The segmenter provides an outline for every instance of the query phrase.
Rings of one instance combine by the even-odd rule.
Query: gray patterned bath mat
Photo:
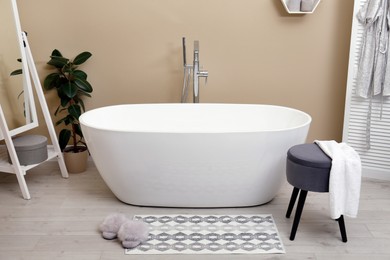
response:
[[[262,214],[260,215],[138,215],[133,218],[141,220],[148,224],[150,228],[149,240],[134,249],[126,249],[125,254],[259,254],[286,253],[271,214]]]

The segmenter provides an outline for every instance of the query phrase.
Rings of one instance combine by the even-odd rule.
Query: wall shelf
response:
[[[314,0],[314,2],[313,7],[311,11],[306,11],[290,10],[289,7],[288,2],[293,0],[281,0],[282,3],[287,13],[292,14],[310,14],[314,13],[314,12],[321,0]]]

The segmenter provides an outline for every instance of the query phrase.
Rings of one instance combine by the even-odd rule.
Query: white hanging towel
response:
[[[330,172],[329,187],[330,217],[333,219],[337,219],[342,215],[354,218],[357,216],[359,203],[361,183],[361,161],[357,152],[351,147],[345,143],[338,143],[335,141],[320,141],[316,140],[315,142],[332,160],[332,164]]]
[[[382,95],[385,96],[390,96],[390,56],[388,52],[387,55],[387,60],[386,64],[385,77],[383,85],[383,90]],[[390,9],[388,5],[387,16],[387,28],[390,28]],[[389,41],[387,44],[387,51],[390,52],[388,51],[389,45]]]
[[[362,24],[364,28],[364,32],[358,67],[357,79],[357,95],[366,98],[372,95],[377,95],[381,93],[384,79],[386,63],[386,57],[388,40],[387,21],[386,22],[387,14],[387,0],[368,0],[358,13],[357,18]]]

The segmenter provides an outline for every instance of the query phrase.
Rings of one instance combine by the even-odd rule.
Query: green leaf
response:
[[[84,72],[80,70],[74,70],[73,73],[74,77],[77,78],[86,80],[87,78],[87,74]]]
[[[51,57],[52,56],[54,56],[63,57],[63,56],[59,50],[55,49],[52,51]]]
[[[82,111],[86,112],[85,111],[85,107],[84,103],[82,99],[78,98],[78,101],[82,109]]]
[[[60,74],[59,73],[60,77],[58,80],[58,82],[56,82],[56,88],[59,89],[63,88],[64,86],[69,84],[69,81],[64,75]]]
[[[72,99],[68,97],[64,91],[64,90],[69,84],[69,82],[66,82],[64,83],[57,88],[57,92],[58,96],[60,99],[60,103],[64,102],[64,103],[66,102],[62,100],[68,100]]]
[[[61,105],[62,107],[66,107],[68,103],[69,103],[71,99],[65,96],[66,97],[62,97],[61,100]]]
[[[60,78],[60,74],[56,73],[50,73],[44,80],[44,88],[45,90],[49,90],[55,87],[56,87],[57,83]]]
[[[69,60],[69,59],[63,57],[57,56],[50,56],[51,58],[47,64],[51,65],[59,69],[63,68],[64,66],[68,64]]]
[[[56,117],[59,111],[61,106],[59,105],[55,111],[54,114]],[[57,123],[59,122],[57,122],[56,125],[59,125]]]
[[[23,73],[22,70],[23,69],[18,69],[13,71],[10,73],[10,77],[11,76],[19,75]]]
[[[81,130],[81,128],[79,124],[75,124],[74,126],[75,126],[74,130],[75,128],[75,133],[81,137],[82,138],[83,138],[83,134]]]
[[[71,82],[66,83],[68,84],[62,85],[64,86],[60,89],[62,89],[64,94],[69,98],[71,99],[72,98],[75,96],[76,96],[78,87],[77,86],[77,85]]]
[[[64,123],[65,123],[65,125],[73,124],[74,120],[75,121],[73,117],[74,116],[68,115],[67,114],[67,118],[66,116]]]
[[[79,105],[75,104],[74,104],[70,106],[69,105],[68,112],[68,113],[76,119],[78,120],[81,114],[81,107]]]
[[[55,123],[56,127],[57,126],[61,124],[66,122],[64,121],[68,119],[68,116],[66,116],[62,118]]]
[[[89,82],[83,79],[79,78],[75,78],[74,82],[77,86],[80,89],[85,92],[90,93],[94,90],[93,89]]]
[[[57,126],[63,123],[66,125],[73,124],[75,121],[76,123],[76,121],[73,116],[68,114],[68,115],[61,119],[56,122],[56,126]],[[63,109],[60,111],[64,110],[68,110],[66,109]]]
[[[62,129],[59,135],[59,143],[61,151],[63,151],[67,145],[71,137],[71,131],[67,129]]]
[[[77,65],[83,64],[85,61],[89,59],[92,55],[90,52],[83,52],[78,55],[77,55],[73,61],[74,64]]]
[[[71,115],[69,114],[67,115],[56,122],[55,125],[57,126],[63,123],[66,125],[72,124],[76,122],[77,124],[77,120]],[[68,109],[63,109],[60,111],[66,110]]]
[[[62,107],[66,107],[66,105],[68,105],[71,100],[70,98],[61,98],[61,105]]]
[[[62,72],[70,74],[73,74],[73,70],[75,69],[72,63],[67,63],[67,64],[63,66],[62,71]]]
[[[77,93],[80,95],[83,95],[89,97],[93,97],[88,93],[85,92],[81,90]]]

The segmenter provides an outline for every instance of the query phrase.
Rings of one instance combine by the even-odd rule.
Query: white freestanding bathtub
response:
[[[291,108],[267,105],[219,104],[138,104],[103,107],[86,112],[80,118],[83,133],[92,157],[100,174],[108,186],[118,199],[129,204],[145,206],[184,207],[236,207],[260,205],[273,199],[285,179],[285,166],[287,150],[293,145],[305,142],[312,118],[306,113]]]

